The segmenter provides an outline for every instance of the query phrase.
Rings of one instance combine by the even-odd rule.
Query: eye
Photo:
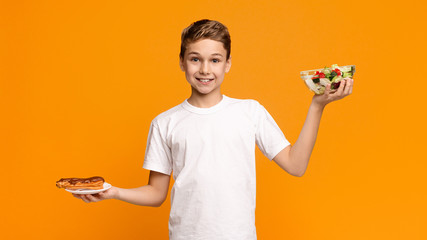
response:
[[[215,59],[211,60],[215,63],[217,63],[221,61],[218,59]]]
[[[190,61],[197,62],[199,61],[199,58],[194,58],[196,57],[190,59],[192,60]]]

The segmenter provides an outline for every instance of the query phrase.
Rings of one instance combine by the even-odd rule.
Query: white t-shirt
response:
[[[174,184],[171,191],[171,208],[169,222],[169,235],[171,240],[257,240],[255,224],[256,180],[255,167],[255,143],[267,158],[271,160],[283,149],[290,144],[267,110],[255,100],[243,100],[231,98],[224,95],[222,101],[211,108],[199,108],[189,104],[186,100],[181,104],[157,116],[151,123],[143,168],[170,175],[173,171]]]

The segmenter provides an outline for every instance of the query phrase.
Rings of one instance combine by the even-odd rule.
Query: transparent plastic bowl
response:
[[[323,94],[324,90],[325,92],[326,85],[322,83],[317,83],[317,84],[313,82],[312,77],[317,73],[315,72],[320,71],[324,69],[325,68],[321,68],[321,69],[308,70],[302,71],[301,70],[300,75],[307,87],[316,94]],[[355,65],[348,65],[344,66],[339,66],[339,68],[342,68],[351,67],[352,71],[351,70],[352,74],[351,78],[353,78],[355,71]]]

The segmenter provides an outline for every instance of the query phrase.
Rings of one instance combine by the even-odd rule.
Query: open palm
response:
[[[322,106],[324,106],[329,103],[343,98],[351,94],[352,93],[353,85],[353,79],[349,78],[344,78],[340,83],[339,89],[335,90],[331,90],[331,84],[327,85],[324,93],[323,94],[315,95],[313,97],[313,102],[317,103]]]
[[[81,199],[85,202],[88,203],[93,202],[97,202],[103,200],[116,198],[118,193],[118,190],[114,186],[109,189],[103,192],[98,193],[94,194],[73,194],[73,196],[79,199]]]

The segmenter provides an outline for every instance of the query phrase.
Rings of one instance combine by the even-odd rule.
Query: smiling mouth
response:
[[[207,83],[208,82],[213,81],[213,78],[196,78],[197,80],[203,83]]]

